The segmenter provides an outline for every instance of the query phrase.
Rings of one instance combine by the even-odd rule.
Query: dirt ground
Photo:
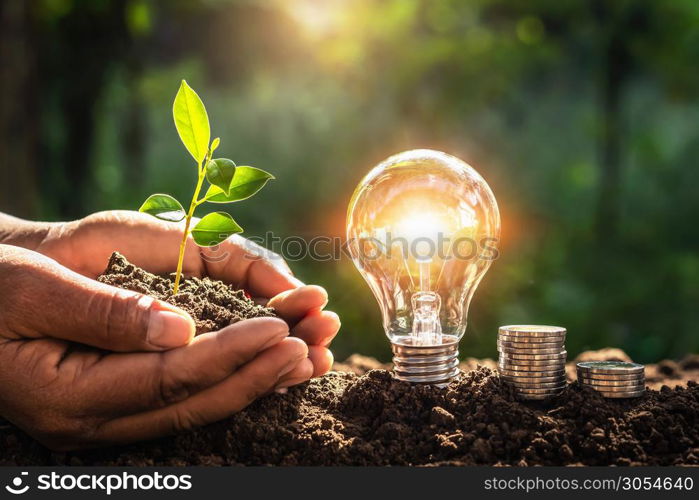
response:
[[[386,465],[699,465],[699,387],[695,381],[699,375],[699,356],[689,356],[679,363],[667,361],[647,367],[649,389],[644,397],[632,400],[605,400],[590,389],[571,383],[562,394],[545,403],[516,401],[511,389],[492,370],[493,360],[462,362],[464,372],[445,390],[396,381],[376,360],[356,355],[335,367],[339,370],[288,391],[263,398],[230,419],[178,436],[124,447],[78,453],[51,453],[8,422],[0,421],[0,465]],[[599,351],[583,356],[602,360],[607,353]]]
[[[76,453],[52,453],[10,423],[0,419],[0,465],[422,465],[699,465],[699,355],[689,355],[679,362],[665,361],[646,367],[647,392],[643,397],[630,400],[607,400],[575,382],[574,362],[585,360],[629,360],[625,353],[616,349],[585,352],[566,366],[569,384],[561,394],[546,402],[521,402],[497,374],[494,360],[465,359],[461,365],[463,372],[445,389],[408,384],[394,379],[388,366],[358,354],[335,366],[330,374],[293,388],[284,394],[270,394],[229,419],[177,436],[123,447]],[[173,297],[169,292],[169,279],[145,273],[115,253],[101,281],[148,293],[186,308],[196,317],[199,334],[248,317],[274,314],[273,310],[254,305],[244,294],[216,281],[192,279],[184,281],[183,293]]]

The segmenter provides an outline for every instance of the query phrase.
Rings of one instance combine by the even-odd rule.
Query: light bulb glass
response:
[[[347,222],[347,236],[354,263],[371,288],[380,305],[384,329],[393,346],[397,377],[416,382],[446,383],[456,372],[458,342],[465,332],[470,301],[481,279],[497,255],[500,221],[496,200],[488,185],[474,169],[456,157],[434,150],[412,150],[392,156],[372,169],[356,188],[349,206]]]

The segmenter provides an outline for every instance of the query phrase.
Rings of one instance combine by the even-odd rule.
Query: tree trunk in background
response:
[[[121,63],[127,43],[128,33],[125,24],[126,0],[115,0],[106,4],[106,8],[75,9],[59,21],[57,36],[60,46],[54,46],[60,55],[60,64],[53,64],[54,80],[61,82],[57,86],[62,121],[65,125],[65,143],[59,159],[59,172],[64,176],[57,204],[62,217],[84,217],[86,210],[87,193],[93,181],[92,157],[97,137],[97,108],[106,86],[108,71]],[[53,191],[55,187],[47,187]]]
[[[36,158],[38,121],[36,62],[33,39],[33,29],[29,11],[31,3],[21,0],[7,0],[0,3],[0,183],[0,211],[6,211],[21,217],[31,218],[37,215],[37,190],[36,186],[37,170]]]
[[[70,87],[66,95],[62,96],[62,105],[63,121],[66,127],[66,141],[61,161],[67,182],[62,184],[64,188],[60,195],[58,206],[59,213],[64,217],[77,218],[85,215],[84,208],[87,189],[90,179],[90,163],[95,141],[95,108],[103,83],[101,77],[84,77],[83,84]]]
[[[621,172],[622,164],[623,118],[622,99],[624,87],[630,70],[630,59],[625,40],[626,20],[624,14],[614,15],[613,6],[603,5],[598,12],[601,25],[606,35],[603,53],[603,67],[600,79],[600,95],[601,115],[599,137],[599,189],[596,213],[596,231],[599,242],[611,243],[616,239],[619,227],[621,188],[622,179]]]
[[[144,179],[146,167],[146,145],[147,127],[145,110],[147,106],[142,89],[143,63],[139,51],[145,49],[135,40],[126,63],[126,82],[128,93],[128,97],[122,118],[123,122],[122,127],[121,145],[122,153],[121,160],[124,165],[126,186],[141,186]]]
[[[619,202],[621,177],[621,93],[624,75],[623,71],[623,49],[619,46],[622,42],[613,34],[608,49],[601,91],[602,118],[599,151],[600,162],[599,195],[596,218],[597,222],[597,231],[600,241],[607,241],[615,238],[618,228],[620,206]]]

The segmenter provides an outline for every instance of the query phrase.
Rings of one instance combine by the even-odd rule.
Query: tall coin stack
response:
[[[591,387],[607,398],[633,398],[642,396],[645,392],[645,380],[644,365],[629,362],[607,361],[600,361],[596,362],[581,362],[576,365],[578,381],[583,385]]]
[[[497,344],[499,355],[498,368],[501,378],[515,387],[518,395],[523,399],[542,400],[557,394],[566,386],[565,366],[567,353],[565,347],[566,329],[561,327],[536,325],[512,325],[499,327]]]

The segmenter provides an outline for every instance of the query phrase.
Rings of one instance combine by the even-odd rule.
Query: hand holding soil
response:
[[[103,212],[75,222],[48,225],[1,217],[0,241],[11,243],[0,248],[0,414],[54,449],[71,449],[153,438],[219,420],[241,409],[263,394],[299,383],[327,372],[333,361],[327,346],[340,327],[336,314],[322,310],[328,298],[322,288],[304,285],[292,277],[280,260],[264,260],[241,238],[235,237],[214,248],[198,248],[190,241],[183,273],[188,276],[209,276],[245,289],[258,301],[274,307],[280,318],[264,317],[249,319],[195,337],[195,323],[186,312],[162,300],[94,281],[115,249],[143,268],[162,275],[173,270],[177,260],[177,242],[182,234],[178,224],[170,224],[135,212]]]

